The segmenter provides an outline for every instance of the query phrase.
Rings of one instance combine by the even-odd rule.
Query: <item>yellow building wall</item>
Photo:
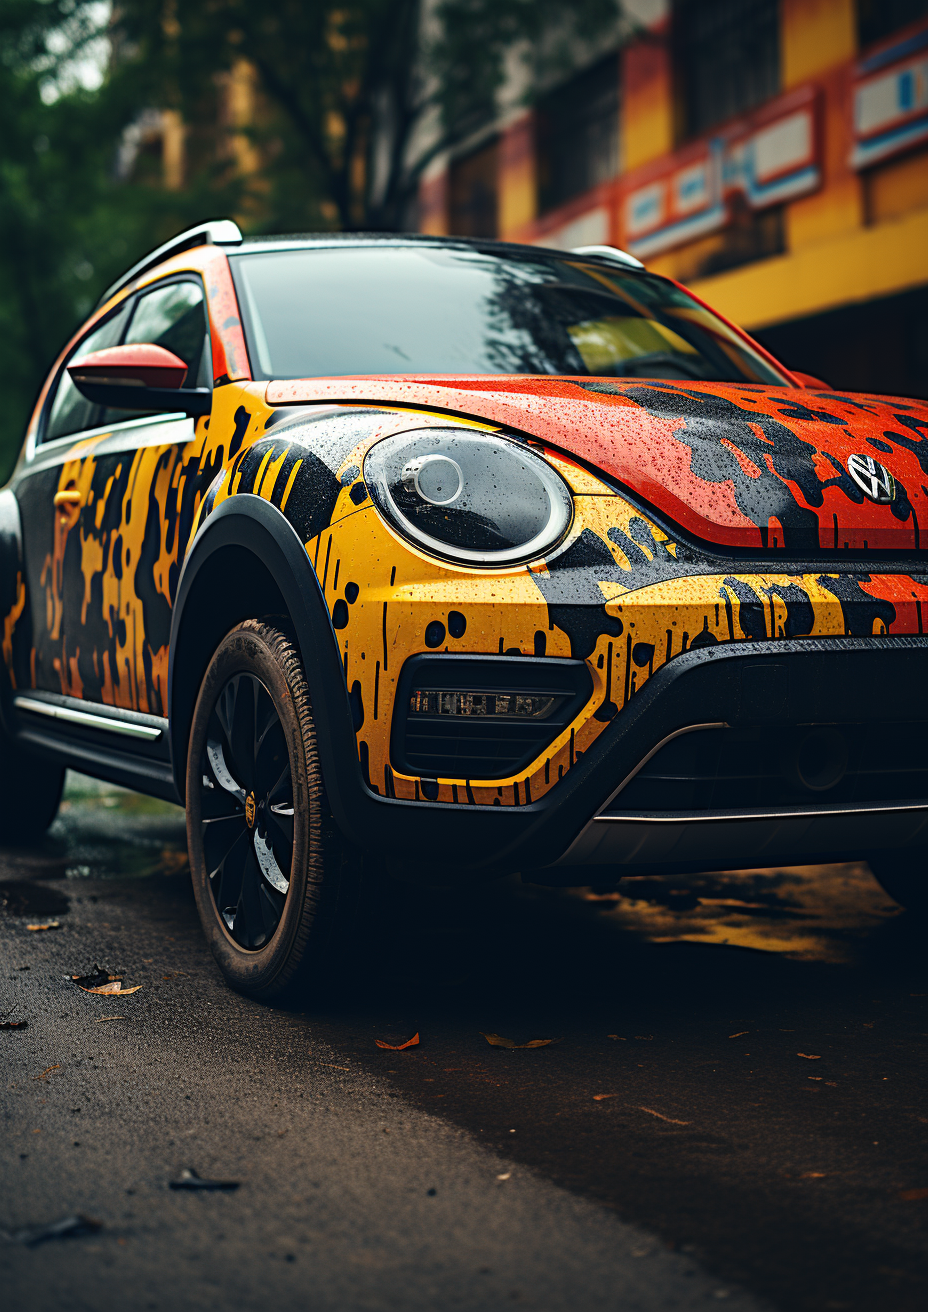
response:
[[[869,300],[928,283],[928,208],[873,227],[859,228],[833,240],[824,248],[812,246],[689,283],[694,292],[730,319],[750,331],[850,303]]]

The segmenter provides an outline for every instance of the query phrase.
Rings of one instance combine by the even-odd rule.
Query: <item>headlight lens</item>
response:
[[[381,440],[370,449],[364,463],[364,478],[376,506],[399,531],[432,553],[474,565],[499,566],[533,559],[551,549],[567,531],[572,517],[572,501],[568,488],[552,467],[528,448],[512,440],[458,428],[431,428],[402,433]]]

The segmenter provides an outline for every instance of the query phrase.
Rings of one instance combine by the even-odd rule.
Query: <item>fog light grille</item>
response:
[[[401,670],[391,735],[391,762],[396,771],[424,778],[493,779],[516,775],[538,757],[572,721],[593,694],[592,677],[584,661],[552,658],[461,656],[412,656]]]

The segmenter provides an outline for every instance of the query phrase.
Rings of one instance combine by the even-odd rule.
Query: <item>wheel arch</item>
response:
[[[313,711],[323,773],[332,810],[341,811],[354,789],[363,788],[350,707],[335,635],[321,589],[302,542],[281,512],[263,498],[242,493],[222,503],[203,523],[188,551],[180,577],[172,617],[168,681],[168,709],[173,773],[179,797],[185,802],[188,740],[197,697],[208,663],[224,635],[243,619],[282,616],[290,623],[313,696]]]

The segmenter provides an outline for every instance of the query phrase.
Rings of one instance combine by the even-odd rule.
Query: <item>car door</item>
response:
[[[179,543],[186,538],[193,515],[191,491],[200,467],[199,452],[209,421],[200,420],[199,438],[193,420],[182,414],[155,415],[106,410],[81,398],[66,372],[66,360],[45,405],[34,452],[29,455],[16,489],[21,509],[25,566],[32,618],[32,688],[160,716],[166,712],[167,654]],[[190,385],[211,386],[209,333],[202,285],[196,277],[178,277],[144,289],[78,343],[69,360],[113,344],[154,341],[185,360]]]

